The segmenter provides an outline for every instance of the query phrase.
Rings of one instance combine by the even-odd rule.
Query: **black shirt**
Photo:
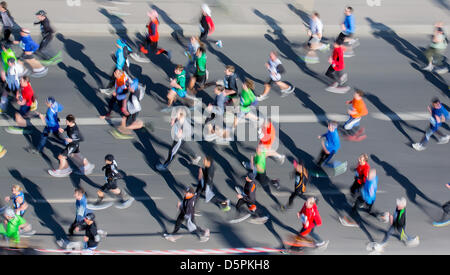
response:
[[[204,32],[209,32],[209,26],[206,20],[206,18],[203,14],[200,20],[200,24],[204,30]]]
[[[87,243],[88,245],[88,247],[97,247],[99,243],[100,242],[97,242],[95,238],[98,234],[97,231],[97,227],[95,222],[94,222],[90,225],[88,225],[85,223],[82,224],[81,227],[82,230],[85,230],[85,236],[89,238]]]
[[[40,24],[41,33],[43,37],[50,35],[54,33],[54,30],[51,28],[50,23],[48,18],[46,17],[44,20],[34,23],[35,25]]]
[[[250,182],[246,181],[244,188],[244,194],[247,196],[243,198],[246,199],[244,200],[254,203],[256,200],[255,192],[256,190],[256,186],[254,182],[255,181]]]
[[[237,93],[230,96],[236,96],[238,91],[237,82],[237,77],[235,73],[231,74],[233,75],[225,75],[224,80],[224,86],[226,90],[232,90],[236,92]]]
[[[205,184],[213,185],[213,181],[215,170],[214,166],[211,162],[211,164],[209,167],[206,167],[202,168],[203,176],[203,177]]]
[[[195,209],[195,203],[197,198],[197,194],[195,194],[195,195],[188,199],[185,196],[184,198],[180,209],[182,214],[186,215],[190,215],[192,219],[194,217]]]
[[[73,127],[67,126],[65,130],[67,132],[67,136],[71,139],[72,139],[72,142],[77,144],[82,141],[83,141],[83,138],[76,124]]]

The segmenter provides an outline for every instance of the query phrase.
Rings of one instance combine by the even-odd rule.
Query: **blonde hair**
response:
[[[20,192],[23,191],[22,187],[20,185],[14,184],[13,186],[12,184],[12,189],[15,189]]]

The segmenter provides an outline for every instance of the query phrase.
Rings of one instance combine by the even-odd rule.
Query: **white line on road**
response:
[[[337,114],[326,114],[322,115],[304,114],[293,114],[291,115],[281,115],[272,119],[276,122],[287,123],[313,123],[330,119],[342,122],[346,121],[349,117],[347,115]],[[400,120],[409,121],[419,121],[428,120],[430,116],[429,113],[423,112],[390,113],[387,114],[377,112],[368,114],[375,119],[385,121],[396,121]],[[90,117],[86,118],[77,118],[77,125],[89,126],[109,125],[108,121],[95,117]],[[14,126],[15,124],[14,120],[10,119],[5,120],[0,120],[0,127]],[[41,120],[36,118],[34,118],[29,121],[35,126],[45,126]],[[145,122],[151,122],[160,119],[160,117],[143,117],[139,118]],[[111,123],[116,124],[120,123],[121,118],[110,118]],[[170,116],[163,116],[164,121],[170,121]]]

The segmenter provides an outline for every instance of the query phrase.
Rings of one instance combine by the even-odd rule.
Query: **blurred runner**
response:
[[[222,211],[226,212],[230,210],[230,202],[228,199],[223,201],[219,200],[213,191],[213,182],[215,171],[214,161],[211,156],[206,156],[203,160],[203,167],[199,167],[198,182],[195,192],[197,195],[197,200],[204,192],[205,198],[205,203],[210,201],[218,206]]]
[[[114,90],[108,103],[108,109],[106,114],[99,117],[102,119],[110,118],[111,113],[114,108],[115,103],[118,104],[120,111],[122,117],[126,108],[126,104],[125,104],[127,96],[129,84],[130,80],[127,74],[123,70],[116,69],[114,73],[115,83]]]
[[[349,118],[344,124],[343,127],[346,135],[345,138],[351,141],[360,141],[366,138],[366,136],[364,133],[364,128],[360,128],[360,122],[363,116],[367,116],[368,112],[366,105],[363,100],[364,93],[360,90],[356,90],[353,96],[353,100],[346,101],[346,104],[351,104],[351,108],[348,110]]]
[[[432,135],[437,134],[442,137],[436,142],[439,144],[444,144],[448,143],[450,139],[450,135],[445,135],[438,129],[443,125],[441,124],[447,120],[445,119],[450,119],[449,113],[441,103],[437,97],[432,100],[432,105],[427,107],[429,112],[431,115],[430,120],[430,124],[424,136],[420,142],[412,144],[412,146],[415,150],[420,151],[425,150],[429,140]]]
[[[444,32],[443,27],[443,22],[435,23],[435,27],[431,43],[424,53],[428,61],[428,66],[421,68],[426,71],[433,71],[435,68],[437,73],[444,73],[448,72],[448,68],[444,63],[444,56],[446,49],[448,45],[448,40]],[[433,61],[435,61],[436,67],[433,65]]]
[[[159,23],[158,14],[156,10],[152,9],[152,10],[147,13],[147,14],[149,18],[149,22],[146,26],[148,30],[148,35],[145,40],[143,45],[140,46],[140,52],[144,54],[148,54],[148,47],[149,45],[152,53],[157,55],[161,54],[165,54],[170,60],[171,57],[170,52],[162,48],[158,48],[159,34],[158,30],[159,26]]]
[[[370,166],[368,162],[368,155],[366,154],[361,154],[358,159],[358,165],[357,165],[355,174],[354,181],[350,189],[350,192],[353,198],[356,198],[361,192],[362,187],[364,186],[367,180],[369,174],[370,168]]]
[[[183,147],[184,151],[190,156],[192,163],[196,165],[200,160],[202,158],[194,152],[187,143],[186,140],[191,134],[189,130],[190,130],[190,122],[186,121],[186,111],[181,108],[177,110],[176,117],[172,118],[171,123],[172,129],[171,133],[172,133],[173,142],[168,154],[167,160],[162,164],[160,163],[155,166],[158,171],[167,171],[168,167],[181,147]]]
[[[193,95],[196,95],[197,91],[195,87],[196,84],[198,84],[200,90],[204,88],[207,80],[208,78],[208,72],[206,66],[207,61],[207,57],[205,48],[201,47],[199,47],[195,55],[196,72],[191,76],[189,84],[188,89]]]
[[[173,103],[177,100],[177,96],[181,97],[179,98],[184,98],[186,95],[186,73],[184,69],[183,65],[177,65],[174,71],[175,75],[175,78],[171,79],[170,84],[171,88],[168,92],[167,96],[168,102],[168,107],[171,107]]]
[[[11,43],[10,39],[9,39],[12,33],[13,29],[16,24],[13,17],[11,16],[10,12],[7,7],[7,3],[6,1],[2,1],[1,3],[0,1],[0,17],[3,27],[3,35],[2,42]]]
[[[360,191],[360,193],[355,202],[351,210],[355,212],[362,207],[371,215],[378,219],[382,220],[382,213],[374,209],[373,206],[376,199],[376,195],[378,184],[378,177],[376,173],[376,169],[370,169],[367,178]]]
[[[291,175],[294,179],[294,192],[292,192],[288,200],[288,201],[287,205],[282,205],[280,209],[284,210],[292,207],[293,202],[296,197],[298,196],[306,200],[306,197],[303,195],[306,190],[306,186],[309,182],[309,175],[308,171],[305,166],[303,161],[301,159],[298,163],[295,159],[293,163],[294,169],[294,170]]]
[[[341,25],[342,32],[341,32],[336,40],[340,41],[347,46],[344,50],[344,56],[346,57],[350,57],[354,56],[353,48],[358,47],[359,43],[358,39],[354,38],[355,28],[355,21],[353,13],[353,8],[349,6],[347,6],[344,11],[344,15],[345,15],[343,23]]]
[[[25,75],[27,71],[24,67],[22,62],[18,61],[13,50],[6,44],[2,42],[2,50],[1,55],[3,63],[3,69],[1,72],[1,78],[3,82],[2,88],[2,94],[0,104],[0,114],[7,110],[8,98],[8,94],[11,93],[15,95],[20,88],[20,81],[21,77]]]
[[[50,43],[53,39],[54,31],[50,24],[47,14],[44,10],[40,10],[35,14],[38,20],[34,25],[40,24],[41,33],[42,35],[42,39],[39,45],[39,49],[35,52],[42,56],[44,60],[40,63],[47,66],[50,65],[54,65],[62,61],[62,53],[60,50],[57,54],[52,53]]]
[[[225,88],[222,80],[216,81],[216,86],[214,92],[216,96],[213,104],[209,104],[205,111],[205,112],[210,114],[210,116],[206,118],[205,122],[204,122],[206,133],[204,133],[204,137],[205,141],[211,142],[215,140],[217,144],[228,145],[230,140],[231,136],[232,129],[228,127],[224,122],[225,112],[225,106],[227,97]]]
[[[311,16],[309,26],[311,27],[307,30],[307,34],[309,37],[306,47],[307,51],[305,55],[301,57],[305,63],[314,64],[319,63],[319,59],[315,51],[318,50],[322,51],[330,49],[330,45],[321,41],[323,37],[323,25],[318,12],[314,12]]]
[[[46,75],[48,71],[48,68],[42,65],[35,57],[34,53],[39,49],[39,45],[31,39],[30,31],[27,29],[21,29],[20,36],[21,34],[21,40],[12,42],[15,44],[21,44],[23,50],[23,54],[20,58],[22,59],[24,63],[28,64],[32,68],[32,72],[31,76],[36,77],[42,77]]]
[[[275,84],[280,88],[282,95],[287,95],[291,93],[295,90],[295,87],[289,85],[282,81],[281,82],[281,77],[286,71],[279,58],[277,53],[274,51],[270,51],[268,62],[265,65],[269,73],[269,79],[264,85],[264,90],[262,94],[257,98],[259,102],[267,99],[272,85]]]
[[[6,202],[12,201],[14,209],[15,214],[20,216],[23,217],[28,207],[28,203],[25,200],[25,199],[22,187],[18,185],[13,185],[12,188],[12,195],[4,198]]]
[[[183,200],[182,202],[178,202],[177,207],[180,211],[178,216],[176,220],[175,227],[171,234],[164,234],[164,237],[168,240],[174,242],[181,236],[174,236],[179,230],[183,222],[186,221],[186,225],[190,233],[191,232],[195,232],[199,238],[201,242],[205,242],[209,240],[210,236],[210,230],[206,229],[204,230],[198,226],[195,222],[195,208],[198,194],[197,196],[192,186],[186,189]]]
[[[328,124],[328,131],[324,134],[318,137],[318,139],[321,139],[322,149],[319,157],[317,162],[317,166],[322,166],[322,164],[330,167],[334,167],[334,162],[330,163],[330,162],[333,157],[338,151],[340,147],[340,141],[338,132],[337,127],[337,123],[334,121],[330,121]]]
[[[227,65],[225,68],[225,74],[223,82],[227,99],[227,105],[232,106],[237,106],[239,102],[239,96],[237,82],[237,75],[235,72],[235,67],[231,65]]]
[[[211,11],[208,5],[206,4],[202,4],[202,15],[200,19],[200,29],[201,33],[200,36],[200,40],[205,41],[206,41],[208,35],[213,33],[215,29],[215,26],[211,18]]]
[[[345,93],[349,90],[349,86],[343,86],[347,81],[347,77],[348,79],[347,73],[343,73],[345,68],[344,57],[344,48],[342,40],[336,40],[334,43],[334,47],[332,55],[328,61],[330,65],[325,75],[331,79],[332,83],[326,90],[330,92],[339,93]]]
[[[70,175],[72,171],[68,164],[67,158],[71,157],[78,166],[79,164],[80,173],[83,175],[87,175],[91,174],[95,167],[95,165],[90,163],[86,158],[82,156],[79,149],[80,147],[79,143],[84,140],[75,121],[75,117],[71,114],[66,116],[66,129],[59,128],[59,132],[64,134],[64,130],[67,134],[67,138],[65,138],[66,148],[62,151],[58,157],[59,161],[59,165],[58,169],[54,170],[48,170],[48,172],[51,176],[58,177],[64,177]]]
[[[117,70],[124,71],[128,77],[132,77],[129,67],[128,55],[132,52],[132,49],[127,45],[125,41],[121,39],[117,39],[115,44],[117,48],[112,58],[115,63],[115,67],[113,68],[109,83],[108,84],[105,89],[99,89],[102,94],[110,95],[114,92],[113,88],[116,82],[116,77],[115,75]]]
[[[271,179],[267,176],[266,171],[266,164],[267,154],[265,150],[261,146],[257,146],[256,152],[249,162],[242,161],[242,165],[246,168],[256,174],[255,178],[268,193],[270,192],[269,182],[278,190],[280,188],[280,184],[278,179]]]
[[[196,57],[196,53],[199,47],[201,47],[205,48],[204,44],[203,44],[197,36],[191,36],[190,41],[190,42],[187,49],[184,53],[188,58],[188,62],[185,67],[188,73],[194,74],[196,70],[196,63],[195,65]]]
[[[269,157],[273,157],[277,160],[278,160],[281,165],[284,163],[286,156],[278,153],[278,152],[274,150],[274,143],[277,139],[276,134],[276,130],[270,118],[264,118],[263,121],[262,125],[258,132],[260,136],[260,138],[258,146],[261,146],[264,151],[266,152],[266,156]]]
[[[47,98],[46,103],[48,109],[45,116],[39,113],[39,116],[46,126],[45,127],[42,133],[40,141],[36,149],[31,146],[25,149],[30,153],[37,154],[42,153],[42,151],[45,146],[47,141],[50,134],[52,134],[64,145],[64,139],[59,131],[60,127],[58,113],[62,111],[64,107],[60,104],[51,96]]]
[[[392,215],[390,215],[389,220],[391,225],[386,233],[384,238],[381,243],[375,244],[374,249],[378,251],[382,251],[385,247],[390,236],[394,234],[394,231],[400,233],[400,240],[409,246],[417,246],[419,243],[419,236],[412,237],[407,234],[405,229],[406,227],[406,206],[407,202],[405,198],[403,197],[396,200],[396,208]]]
[[[3,224],[0,224],[0,235],[4,235],[7,239],[10,245],[18,245],[21,241],[21,237],[28,237],[36,233],[32,228],[30,224],[22,217],[20,215],[16,215],[13,209],[7,208],[4,212],[5,221],[3,226]],[[7,229],[5,229],[4,225],[5,225]]]
[[[82,225],[87,214],[87,213],[91,213],[89,209],[87,209],[87,200],[85,192],[83,188],[80,187],[75,189],[74,193],[74,197],[76,200],[75,207],[76,205],[75,211],[76,215],[74,221],[69,228],[68,233],[69,231],[69,237],[73,236],[74,232],[74,231],[78,231],[78,228]]]
[[[252,112],[256,107],[258,105],[258,101],[254,93],[254,82],[249,79],[245,79],[244,83],[242,83],[242,88],[240,96],[240,103],[239,110],[234,119],[233,128],[236,128],[238,124],[241,119],[249,119],[255,122],[258,122],[258,116]]]

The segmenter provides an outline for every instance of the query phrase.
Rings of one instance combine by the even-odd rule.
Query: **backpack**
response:
[[[138,80],[136,79],[135,78],[130,86],[135,86],[135,92],[130,94],[129,101],[128,99],[127,106],[128,111],[130,114],[134,114],[142,110],[141,102],[144,97],[145,93],[144,87],[139,85]]]

